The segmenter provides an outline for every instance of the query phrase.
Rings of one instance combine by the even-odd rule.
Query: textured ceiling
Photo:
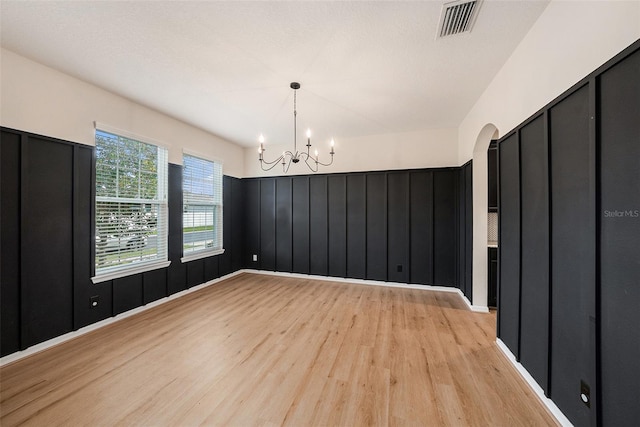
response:
[[[288,83],[298,81],[303,85],[298,94],[298,129],[312,127],[317,143],[329,137],[341,138],[457,126],[546,6],[548,1],[484,1],[472,33],[434,40],[443,1],[405,2],[204,2],[120,1],[1,1],[1,41],[3,47],[243,145],[254,145],[260,131],[272,142],[290,142],[292,133],[292,93]]]

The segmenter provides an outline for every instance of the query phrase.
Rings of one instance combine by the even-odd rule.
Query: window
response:
[[[185,154],[183,158],[183,247],[184,261],[201,258],[221,253],[223,252],[223,227],[222,164],[198,157]]]
[[[168,165],[167,150],[161,147],[96,128],[96,168],[95,267],[96,275],[93,279],[94,283],[168,265],[167,244],[168,217],[167,198],[167,175]]]

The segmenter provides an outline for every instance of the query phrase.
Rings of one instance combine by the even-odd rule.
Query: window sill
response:
[[[157,261],[155,262],[147,263],[129,268],[114,270],[116,271],[107,272],[99,274],[91,278],[93,284],[95,284],[119,278],[132,275],[154,270],[168,267],[172,261]]]
[[[217,250],[208,250],[195,253],[187,255],[181,258],[181,262],[184,263],[217,255],[223,254],[226,251],[223,249],[219,249]]]

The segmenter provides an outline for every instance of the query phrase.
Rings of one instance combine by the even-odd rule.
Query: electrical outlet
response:
[[[99,304],[99,296],[97,295],[95,296],[91,296],[90,299],[90,308],[96,308]]]
[[[253,258],[252,258],[255,263],[258,259],[258,258],[257,254],[253,254]]]
[[[403,266],[401,265],[397,265],[397,272],[401,273],[403,270]]]

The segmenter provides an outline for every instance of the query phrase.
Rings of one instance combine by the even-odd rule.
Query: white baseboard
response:
[[[411,284],[396,282],[390,282],[371,280],[346,278],[303,274],[250,269],[246,269],[242,272],[257,274],[297,278],[337,282],[376,286],[380,286],[432,291],[449,292],[456,293],[461,296],[463,300],[470,310],[477,312],[488,313],[489,311],[488,307],[476,306],[472,305],[460,289],[451,287],[428,285]]]
[[[242,273],[244,271],[240,270],[185,290],[136,308],[68,333],[35,345],[24,350],[16,352],[0,358],[0,366],[6,365],[50,348],[57,345],[116,322],[176,299]]]
[[[541,401],[563,427],[573,427],[573,425],[552,400],[545,395],[543,390],[522,364],[518,362],[513,354],[504,343],[501,339],[497,338],[496,343],[498,347],[520,374],[524,380],[528,383],[532,390]]]

